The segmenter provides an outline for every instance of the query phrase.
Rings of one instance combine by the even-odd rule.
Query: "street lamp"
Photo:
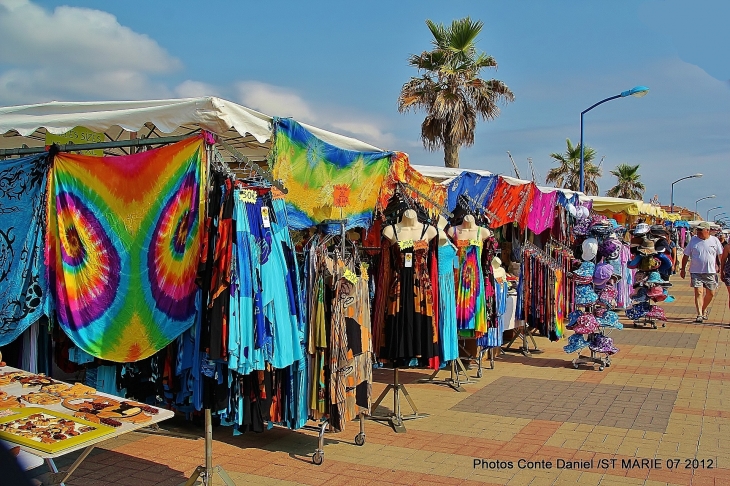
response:
[[[673,213],[673,202],[674,188],[674,184],[683,180],[693,178],[698,178],[703,176],[703,174],[699,173],[692,175],[681,178],[675,181],[671,184],[671,190],[670,209],[670,213]]]
[[[644,97],[648,92],[650,88],[643,86],[637,86],[629,90],[621,92],[620,94],[609,97],[598,102],[581,112],[580,117],[580,166],[579,170],[580,172],[579,177],[580,191],[584,193],[584,155],[583,132],[583,115],[597,106],[608,101],[629,96],[637,97]]]
[[[725,215],[728,213],[726,212],[722,212],[715,215],[715,217],[716,221],[720,219],[719,217],[723,215]]]
[[[706,221],[710,221],[709,217],[709,213],[713,210],[722,208],[722,206],[719,206],[715,207],[708,209],[706,215],[707,213]]]
[[[698,209],[698,202],[703,200],[705,199],[714,198],[716,197],[714,194],[712,195],[701,198],[697,200],[696,201],[695,213],[698,217],[699,216]]]

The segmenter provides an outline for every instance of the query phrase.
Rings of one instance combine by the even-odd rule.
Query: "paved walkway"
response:
[[[386,424],[366,422],[366,444],[360,448],[352,442],[358,430],[356,422],[343,433],[327,435],[324,465],[314,466],[309,458],[316,446],[316,432],[275,429],[264,433],[233,437],[229,428],[217,428],[214,434],[214,463],[222,465],[238,485],[330,484],[334,485],[391,484],[432,486],[489,484],[530,485],[730,485],[730,334],[727,290],[721,287],[706,324],[692,324],[695,313],[689,284],[675,276],[673,292],[678,301],[664,306],[669,320],[665,329],[635,328],[630,325],[612,334],[620,351],[606,370],[574,369],[560,344],[536,338],[543,352],[530,358],[511,353],[498,357],[495,370],[485,370],[483,377],[460,393],[438,385],[413,383],[429,373],[419,370],[400,374],[421,411],[431,415],[427,418],[406,422],[407,434],[395,434]],[[204,460],[203,441],[137,433],[107,442],[84,462],[68,485],[178,485]],[[392,371],[377,370],[374,390],[376,397],[392,376]],[[187,432],[201,435],[199,428]]]

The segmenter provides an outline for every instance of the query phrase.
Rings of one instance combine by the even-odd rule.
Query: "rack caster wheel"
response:
[[[604,366],[602,365],[600,366],[599,367],[599,371],[604,371]]]
[[[666,327],[666,323],[662,323],[662,326],[660,327],[665,328]]]
[[[654,323],[651,324],[651,325],[653,329],[657,329],[657,325]]]
[[[365,435],[361,433],[359,433],[355,436],[354,440],[356,445],[359,446],[363,446],[365,443]]]
[[[637,328],[638,326],[636,322],[633,323],[634,328]]]
[[[317,465],[321,465],[323,463],[324,459],[324,455],[322,452],[318,451],[312,455],[312,460],[313,464]]]
[[[482,370],[480,367],[477,371],[477,378],[482,378],[483,375]]]
[[[573,367],[576,369],[580,368],[579,367],[579,364],[575,363],[573,363]]]

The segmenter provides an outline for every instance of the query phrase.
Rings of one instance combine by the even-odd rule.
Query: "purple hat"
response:
[[[592,351],[600,353],[612,355],[617,353],[620,350],[614,346],[612,338],[602,335],[596,335],[589,344],[589,347]]]
[[[589,334],[597,332],[599,329],[599,325],[595,315],[586,313],[579,317],[574,327],[573,326],[573,331],[578,334]]]
[[[621,248],[621,243],[617,239],[613,238],[607,238],[602,241],[599,245],[599,254],[604,257],[608,260],[614,260],[618,258],[620,254]]]
[[[596,265],[593,277],[594,284],[600,286],[604,285],[610,279],[613,274],[613,266],[609,264],[604,262]]]

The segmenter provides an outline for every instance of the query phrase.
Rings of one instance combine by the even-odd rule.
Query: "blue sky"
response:
[[[398,114],[396,101],[401,85],[417,73],[406,64],[408,56],[430,48],[430,34],[423,21],[448,22],[468,15],[485,23],[477,46],[497,59],[499,70],[484,72],[483,77],[501,79],[514,91],[517,101],[502,108],[502,115],[494,122],[479,122],[475,146],[461,151],[461,166],[514,175],[506,151],[512,152],[523,178],[529,178],[529,156],[542,180],[551,166],[550,152],[563,152],[566,138],[579,141],[579,112],[600,100],[640,84],[652,89],[647,97],[614,100],[593,110],[585,117],[585,143],[597,149],[598,159],[605,156],[601,193],[613,185],[614,178],[607,172],[620,163],[639,164],[647,190],[645,201],[655,194],[668,204],[671,181],[699,171],[706,176],[676,184],[675,203],[693,207],[695,199],[715,193],[718,198],[700,202],[701,213],[718,204],[730,210],[727,175],[730,157],[730,2],[722,0],[568,1],[393,1],[344,2],[136,1],[113,2],[0,0],[0,106],[56,100],[150,99],[214,94],[272,115],[287,116],[360,139],[384,148],[406,151],[414,164],[443,165],[443,153],[424,151],[419,138],[423,112]]]

